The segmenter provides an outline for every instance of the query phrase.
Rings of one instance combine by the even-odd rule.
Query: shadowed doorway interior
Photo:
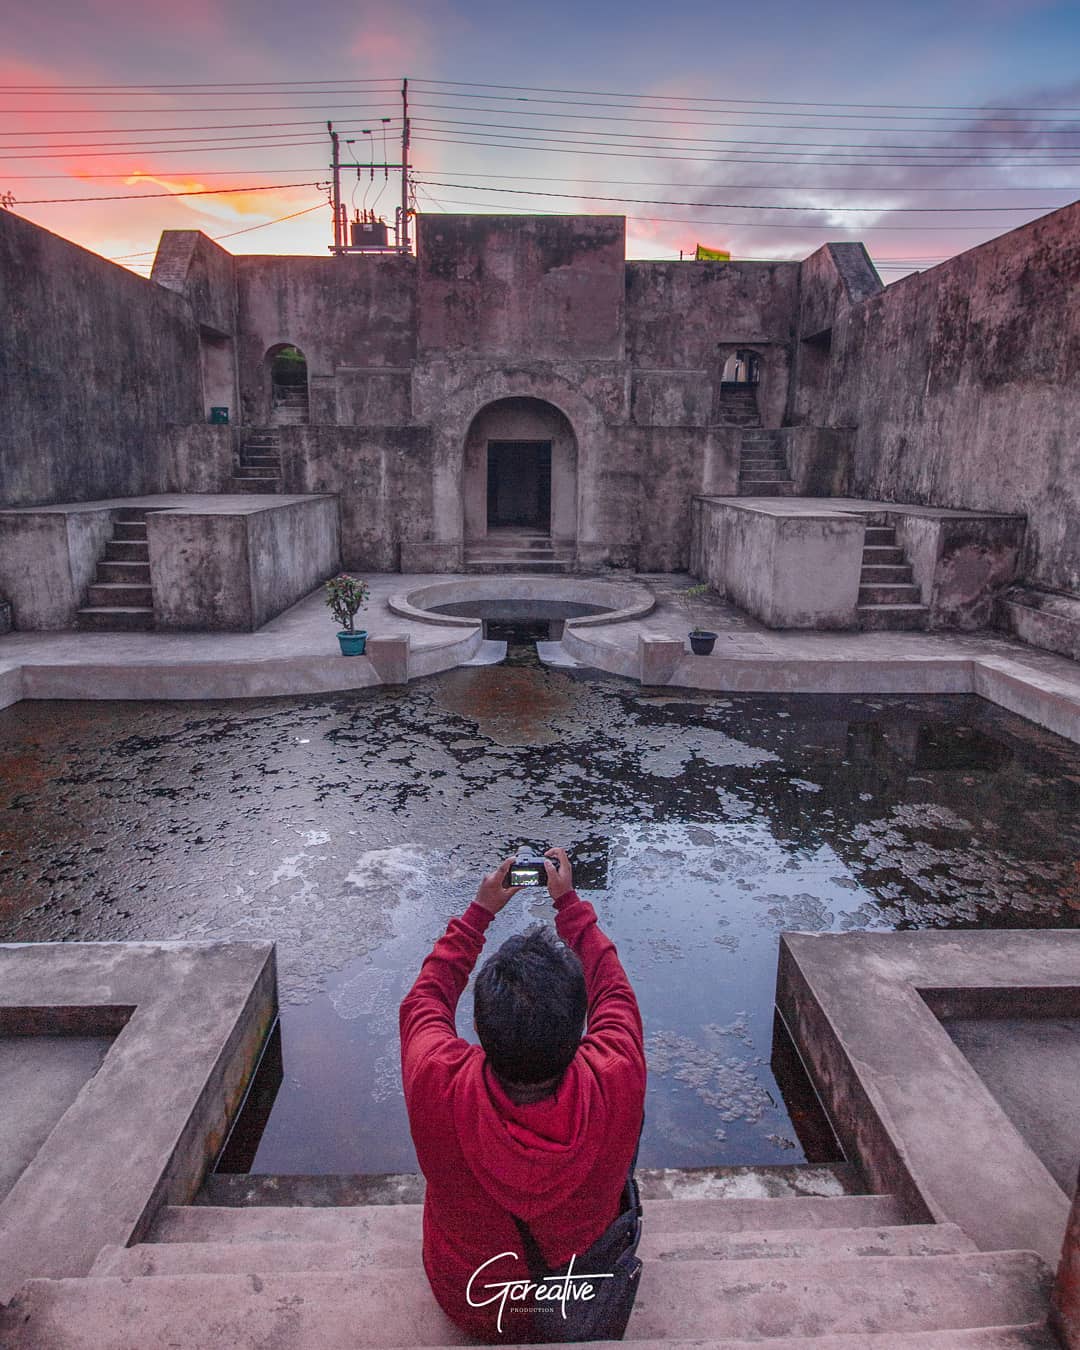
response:
[[[487,523],[489,528],[502,527],[526,528],[551,533],[551,441],[505,441],[489,440],[488,445],[487,482]]]

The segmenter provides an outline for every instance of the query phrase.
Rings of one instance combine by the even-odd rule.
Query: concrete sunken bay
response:
[[[949,1018],[980,1021],[1076,1018],[1080,1009],[1080,930],[1056,930],[831,934],[786,933],[781,936],[776,1007],[800,1051],[848,1157],[860,1163],[874,1189],[900,1196],[917,1221],[955,1222],[984,1250],[1022,1249],[1037,1251],[1050,1264],[1057,1265],[1071,1200],[942,1023]],[[1048,1077],[1043,1091],[1051,1102],[1057,1085]],[[1067,1084],[1059,1105],[1067,1112],[1070,1090]],[[1019,1038],[1012,1053],[1024,1053]]]
[[[27,1278],[87,1275],[103,1244],[138,1241],[162,1205],[190,1202],[220,1149],[278,1010],[273,943],[126,942],[90,943],[0,944],[0,1042],[7,1067],[20,1063],[25,1070],[13,1083],[35,1086],[16,1102],[7,1101],[2,1119],[12,1118],[4,1139],[7,1163],[13,1145],[23,1144],[19,1176],[8,1165],[0,1211],[0,1303],[6,1303]],[[70,1037],[80,1043],[73,1062],[57,1071],[57,1047]]]

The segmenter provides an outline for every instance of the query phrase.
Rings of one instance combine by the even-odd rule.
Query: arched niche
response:
[[[474,415],[466,434],[464,453],[464,521],[466,542],[483,539],[491,529],[510,528],[550,534],[554,541],[573,542],[577,532],[577,438],[568,417],[551,402],[531,397],[505,397],[485,405]]]
[[[264,361],[269,388],[270,424],[307,424],[309,417],[308,365],[303,352],[293,344],[283,343],[271,347],[267,352]]]

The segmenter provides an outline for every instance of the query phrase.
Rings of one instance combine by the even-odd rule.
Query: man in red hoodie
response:
[[[436,944],[400,1009],[403,1082],[412,1136],[427,1185],[423,1216],[423,1260],[434,1295],[445,1312],[473,1338],[512,1341],[527,1336],[537,1304],[516,1307],[498,1298],[498,1286],[531,1279],[514,1215],[526,1222],[551,1272],[587,1250],[615,1219],[642,1123],[646,1080],[642,1025],[636,999],[610,939],[599,929],[594,908],[574,892],[569,858],[562,849],[550,849],[545,864],[558,937],[544,924],[511,938],[482,966],[473,998],[479,1047],[456,1035],[455,1008],[482,948],[487,927],[517,890],[503,885],[512,857],[482,879],[476,898]],[[544,1316],[558,1316],[558,1303],[548,1303]]]

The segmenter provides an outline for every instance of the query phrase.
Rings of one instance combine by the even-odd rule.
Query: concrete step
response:
[[[242,453],[261,454],[278,454],[280,450],[280,440],[276,433],[273,438],[248,439],[243,442]]]
[[[786,458],[782,455],[749,454],[744,452],[740,457],[740,468],[744,471],[755,467],[770,468],[786,468]]]
[[[740,472],[741,481],[758,482],[766,482],[791,481],[786,467],[781,466],[775,467],[756,467],[751,471],[747,471],[745,467],[741,467]]]
[[[252,477],[248,478],[234,477],[230,482],[228,491],[232,493],[277,493],[281,491],[281,479],[277,477]]]
[[[861,606],[884,605],[914,605],[921,606],[921,593],[919,587],[909,582],[905,583],[860,585],[857,603]]]
[[[147,528],[146,521],[125,521],[121,520],[114,523],[113,538],[121,540],[147,540]]]
[[[90,606],[79,609],[77,616],[77,627],[83,631],[148,631],[154,628],[154,609],[146,607],[120,606],[96,607]]]
[[[125,507],[119,513],[116,518],[115,523],[123,524],[136,523],[144,523],[151,512],[153,508],[143,508]]]
[[[1051,1273],[1035,1254],[1022,1252],[974,1253],[930,1257],[872,1257],[837,1260],[646,1261],[626,1341],[670,1343],[682,1337],[700,1342],[810,1340],[833,1334],[868,1337],[884,1334],[1040,1325],[1046,1314]],[[354,1350],[358,1347],[449,1346],[467,1342],[445,1317],[415,1270],[368,1268],[361,1272],[311,1272],[160,1276],[148,1279],[97,1278],[29,1281],[10,1304],[4,1344],[10,1350],[145,1350],[146,1346],[167,1345],[175,1350],[214,1345],[246,1350],[273,1345],[298,1350]]]
[[[876,605],[866,605],[858,604],[857,615],[860,628],[870,631],[917,631],[926,629],[928,625],[928,608],[922,605],[908,604]]]
[[[794,496],[794,484],[789,480],[762,480],[740,479],[737,495],[744,496]]]
[[[234,478],[256,479],[271,478],[277,479],[280,475],[276,472],[270,473],[267,466],[261,465],[250,465],[241,464],[234,469]]]
[[[467,546],[471,548],[482,548],[484,553],[500,553],[504,552],[525,553],[536,551],[550,553],[556,546],[549,535],[538,535],[525,539],[501,539],[490,537]]]
[[[104,559],[108,561],[148,561],[148,542],[144,541],[114,539],[108,541],[105,546]]]
[[[259,468],[278,471],[281,463],[280,456],[276,455],[251,452],[244,452],[241,457],[241,466],[251,468]]]
[[[861,570],[860,581],[861,585],[880,585],[894,583],[911,583],[913,573],[910,563],[889,565],[864,565]]]
[[[733,1196],[766,1199],[867,1194],[861,1170],[849,1163],[835,1163],[756,1166],[732,1165],[695,1168],[637,1168],[636,1173],[641,1194],[644,1200],[715,1199]],[[425,1194],[424,1178],[418,1173],[362,1174],[265,1174],[213,1173],[207,1176],[192,1204],[216,1206],[337,1206],[401,1204],[421,1204]]]
[[[94,584],[122,583],[134,585],[150,585],[150,570],[148,561],[113,561],[103,560],[98,562]]]
[[[896,546],[895,526],[888,526],[866,525],[864,543],[870,545]]]
[[[95,582],[88,587],[87,602],[89,607],[126,607],[147,608],[152,607],[152,590],[150,584],[129,584],[122,582]]]
[[[538,560],[502,559],[487,557],[482,559],[467,559],[463,564],[463,570],[467,573],[483,575],[526,574],[567,574],[573,571],[574,563],[570,560]]]
[[[146,1239],[153,1243],[179,1242],[293,1240],[312,1242],[349,1243],[376,1231],[385,1236],[413,1236],[418,1228],[421,1205],[392,1204],[343,1206],[222,1206],[200,1205],[162,1207]],[[644,1201],[645,1212],[650,1232],[726,1234],[800,1229],[805,1230],[897,1227],[906,1219],[895,1198],[887,1196],[844,1195],[824,1197],[808,1196],[767,1199],[685,1199]]]
[[[897,546],[888,546],[868,545],[863,548],[863,567],[874,565],[899,565],[905,562],[903,551]]]
[[[356,1235],[349,1243],[307,1242],[298,1240],[153,1242],[126,1248],[113,1246],[101,1249],[90,1275],[147,1277],[160,1275],[272,1273],[307,1270],[348,1271],[375,1266],[421,1268],[421,1218],[411,1213],[405,1222],[394,1216],[395,1207],[381,1205],[366,1233]],[[954,1225],[917,1225],[857,1229],[785,1230],[728,1234],[655,1232],[646,1224],[639,1252],[643,1260],[853,1259],[875,1256],[932,1256],[974,1251],[976,1246]]]

